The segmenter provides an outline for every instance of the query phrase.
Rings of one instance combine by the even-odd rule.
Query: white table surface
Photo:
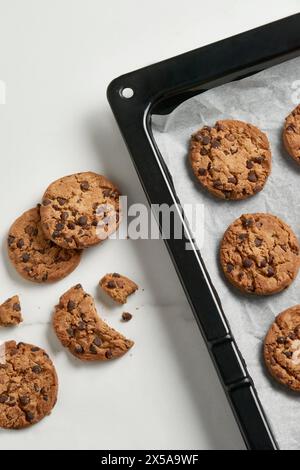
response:
[[[227,0],[213,1],[191,0],[187,3],[177,0],[125,0],[0,0],[0,80],[6,81],[6,105],[0,105],[0,203],[1,225],[0,301],[18,292],[21,298],[25,322],[15,330],[0,330],[0,341],[13,339],[35,343],[47,349],[56,364],[60,382],[59,400],[51,416],[30,429],[19,431],[0,430],[0,449],[144,449],[243,449],[244,445],[164,245],[161,241],[110,240],[86,253],[79,268],[66,279],[53,285],[41,286],[23,281],[8,264],[5,246],[7,230],[16,216],[38,203],[48,183],[63,175],[79,171],[91,170],[105,174],[118,183],[131,202],[145,202],[144,195],[106,100],[106,87],[112,79],[121,74],[214,41],[297,12],[298,0],[275,1],[271,2]],[[82,283],[88,292],[95,294],[100,313],[113,326],[135,340],[137,346],[122,359],[104,364],[84,364],[74,359],[61,347],[51,329],[50,320],[53,307],[62,293],[78,281]],[[134,313],[134,319],[126,325],[119,322],[123,307],[113,307],[100,296],[96,284],[103,273],[117,270],[132,277],[143,289],[131,298],[125,309]]]

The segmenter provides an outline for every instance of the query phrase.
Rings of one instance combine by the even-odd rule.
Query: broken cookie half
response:
[[[93,297],[85,292],[81,285],[80,283],[70,289],[61,296],[59,303],[55,308],[53,320],[53,325],[56,333],[63,346],[68,348],[72,354],[83,361],[108,360],[122,356],[133,346],[134,342],[126,338],[121,334],[107,325],[98,315]]]
[[[17,325],[23,321],[21,311],[21,307],[19,297],[16,295],[11,298],[7,299],[4,303],[0,305],[0,327],[5,327]]]

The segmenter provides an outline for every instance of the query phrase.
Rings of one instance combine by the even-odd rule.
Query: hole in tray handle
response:
[[[122,98],[128,99],[132,98],[134,94],[134,90],[133,89],[129,87],[125,87],[120,90],[120,94]]]

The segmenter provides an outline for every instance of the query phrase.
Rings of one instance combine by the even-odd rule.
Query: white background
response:
[[[0,218],[0,236],[2,243],[0,270],[0,300],[17,293],[21,296],[25,321],[18,329],[0,331],[0,340],[14,339],[35,343],[46,348],[56,364],[60,382],[59,401],[52,414],[38,425],[23,431],[0,431],[0,449],[16,448],[123,449],[147,448],[204,449],[243,449],[242,441],[163,243],[159,241],[110,240],[86,253],[79,268],[65,280],[50,286],[33,285],[19,278],[8,264],[5,247],[5,238],[11,222],[22,212],[39,202],[46,186],[57,177],[78,171],[91,170],[103,173],[117,183],[132,202],[145,202],[144,195],[106,101],[106,87],[118,75],[296,12],[300,1],[290,0],[269,2],[233,0],[214,1],[144,0],[0,0],[0,79],[7,83],[6,105],[0,105]],[[76,282],[81,282],[87,291],[95,295],[100,313],[111,324],[135,340],[136,346],[126,357],[114,362],[92,365],[80,363],[63,350],[53,334],[50,323],[53,307],[62,293]],[[121,308],[113,306],[98,293],[97,282],[106,271],[119,271],[132,277],[143,289],[130,299],[125,309],[135,314],[133,320],[125,325],[120,322]]]

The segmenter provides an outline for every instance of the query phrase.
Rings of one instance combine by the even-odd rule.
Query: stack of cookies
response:
[[[300,245],[292,228],[273,214],[259,212],[252,214],[243,214],[228,227],[223,237],[220,247],[220,263],[226,279],[235,287],[246,294],[269,295],[278,293],[289,287],[296,277],[300,267]],[[261,130],[250,124],[235,120],[223,120],[216,123],[214,127],[205,126],[191,136],[189,159],[193,171],[200,184],[215,197],[235,201],[248,198],[263,190],[272,169],[272,158],[268,138]],[[300,391],[300,305],[289,309],[278,316],[266,337],[264,350],[265,362],[272,375],[280,382],[292,389]],[[287,151],[296,162],[300,165],[300,105],[286,118],[283,134],[283,141]]]

